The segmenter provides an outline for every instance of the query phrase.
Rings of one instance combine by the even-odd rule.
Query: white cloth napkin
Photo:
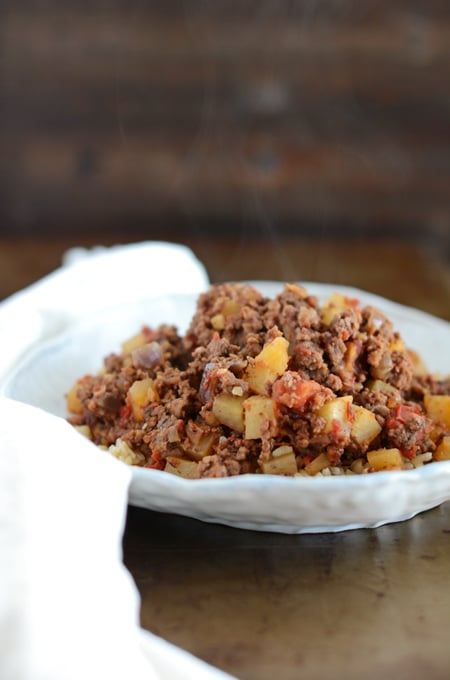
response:
[[[0,396],[0,679],[5,680],[165,680],[219,680],[231,677],[139,627],[139,592],[122,562],[121,545],[131,472],[125,465],[104,455],[63,420],[41,410]],[[186,247],[162,243],[146,243],[89,251],[76,250],[68,253],[63,268],[0,304],[0,384],[22,354],[38,343],[67,328],[85,314],[131,299],[137,289],[145,294],[203,290],[209,284],[205,270]]]
[[[26,289],[15,294],[0,304],[0,381],[24,352],[32,346],[64,330],[83,316],[142,297],[177,292],[196,293],[208,286],[208,278],[205,268],[188,248],[182,245],[159,242],[146,242],[108,248],[100,246],[90,250],[78,248],[67,251],[64,257],[64,266]]]

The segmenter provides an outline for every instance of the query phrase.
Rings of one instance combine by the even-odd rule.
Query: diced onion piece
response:
[[[133,349],[131,353],[133,365],[140,368],[149,369],[154,368],[162,363],[164,358],[163,355],[163,351],[161,346],[157,341],[152,341]]]

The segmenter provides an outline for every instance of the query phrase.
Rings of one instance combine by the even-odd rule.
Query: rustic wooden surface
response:
[[[370,530],[360,530],[343,533],[292,536],[239,530],[129,507],[124,537],[124,560],[140,591],[142,626],[242,680],[296,680],[301,677],[310,680],[377,680],[381,677],[403,680],[448,680],[450,664],[449,632],[450,626],[450,502],[405,522]],[[188,243],[207,265],[212,280],[252,278],[311,279],[352,284],[428,310],[450,320],[450,286],[448,269],[435,252],[391,241],[341,243],[277,239],[193,238]],[[0,239],[0,298],[56,268],[65,249],[74,245],[92,245],[100,242],[98,235],[83,239]]]
[[[142,623],[144,627],[243,680],[297,680],[302,677],[311,680],[378,680],[382,678],[401,680],[448,680],[450,664],[448,633],[450,622],[450,502],[407,522],[371,530],[359,530],[337,534],[287,535],[253,532],[206,524],[197,521],[130,508],[124,542],[125,562],[136,580],[142,599]]]
[[[350,240],[306,239],[269,232],[256,234],[244,232],[237,236],[211,236],[193,231],[189,237],[179,233],[179,241],[188,245],[205,265],[211,281],[262,279],[317,281],[356,286],[405,304],[415,306],[450,321],[450,268],[444,253],[438,249],[439,242],[421,244],[384,239],[367,240],[363,237]],[[113,235],[34,237],[0,237],[0,300],[59,266],[65,249],[81,245],[89,247],[99,244],[124,243],[135,240],[142,240],[147,234],[122,233]],[[163,230],[156,233],[164,240]]]
[[[273,224],[278,230],[295,228],[302,232],[326,230],[328,237],[349,230],[359,233],[397,232],[407,237],[424,234],[448,247],[450,189],[450,4],[445,0],[386,0],[311,2],[169,0],[147,3],[136,0],[43,2],[4,0],[0,5],[1,64],[0,69],[0,230],[11,233],[66,232],[87,234],[93,229],[122,229],[128,225],[181,227],[187,235],[193,223],[239,233],[243,226]]]

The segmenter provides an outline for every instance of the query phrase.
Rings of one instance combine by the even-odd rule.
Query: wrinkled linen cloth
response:
[[[1,384],[22,356],[40,343],[68,329],[82,317],[132,299],[136,289],[149,295],[176,292],[200,292],[209,284],[205,269],[187,247],[163,243],[143,243],[88,251],[78,249],[67,252],[62,268],[0,304],[0,584],[0,677],[4,680],[124,680],[224,680],[231,677],[139,627],[140,598],[134,581],[123,564],[121,544],[126,514],[130,469],[112,457],[106,456],[63,420],[37,408],[1,396]]]

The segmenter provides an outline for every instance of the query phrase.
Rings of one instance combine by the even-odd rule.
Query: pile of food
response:
[[[306,476],[369,473],[384,470],[411,469],[433,461],[450,460],[450,379],[428,376],[417,355],[408,349],[388,318],[377,309],[336,293],[322,305],[301,286],[289,284],[273,299],[264,296],[249,284],[219,284],[200,295],[188,330],[182,337],[174,326],[143,327],[139,333],[122,344],[121,352],[108,355],[99,374],[82,376],[67,393],[68,420],[95,443],[129,464],[163,470],[187,478],[223,477],[251,473]]]

